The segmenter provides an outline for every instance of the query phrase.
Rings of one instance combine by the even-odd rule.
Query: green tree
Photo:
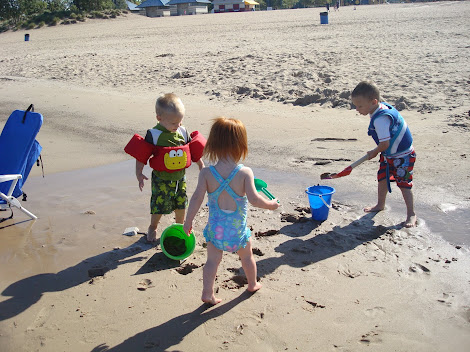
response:
[[[114,0],[115,7],[118,9],[127,9],[127,4],[125,0]]]
[[[11,0],[0,0],[0,19],[5,20],[11,19],[16,16],[15,15],[15,11],[16,13],[18,8],[17,4],[17,1]]]
[[[288,8],[293,8],[294,6],[298,1],[299,0],[282,0],[282,7],[285,8],[290,9]]]
[[[47,7],[47,3],[43,0],[19,0],[19,6],[21,14],[28,16],[42,13]]]
[[[73,5],[75,5],[79,10],[84,11],[96,11],[115,8],[115,6],[112,0],[73,0]]]
[[[22,16],[26,16],[38,13],[42,13],[47,7],[46,3],[42,0],[0,0],[0,18],[4,20],[12,20],[15,24]]]
[[[68,9],[72,2],[72,0],[45,0],[45,1],[47,5],[47,9],[51,12],[55,12],[64,11]]]

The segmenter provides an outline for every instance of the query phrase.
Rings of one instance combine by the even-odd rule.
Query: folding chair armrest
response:
[[[12,181],[8,192],[6,195],[6,197],[13,198],[12,195],[18,181],[18,180],[22,178],[22,175],[20,174],[12,174],[10,175],[0,175],[0,183],[3,182]]]
[[[0,183],[3,182],[5,182],[13,180],[18,180],[22,178],[22,175],[20,174],[14,174],[10,175],[0,175]]]

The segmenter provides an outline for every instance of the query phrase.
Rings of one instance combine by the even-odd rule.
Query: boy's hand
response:
[[[144,180],[148,180],[148,178],[144,175],[142,173],[140,174],[136,174],[137,179],[139,184],[139,188],[141,192],[144,186]]]
[[[380,153],[385,151],[389,148],[390,142],[390,141],[386,140],[388,141],[380,142],[377,146],[377,147],[372,150],[368,151],[367,153],[369,156],[369,160],[373,159],[374,158]]]
[[[184,226],[183,224],[183,229],[186,235],[189,237],[192,230],[192,223],[189,223],[185,221]]]

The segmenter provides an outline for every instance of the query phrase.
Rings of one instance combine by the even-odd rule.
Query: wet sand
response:
[[[467,280],[470,257],[467,246],[452,245],[430,232],[423,222],[418,229],[405,230],[394,225],[401,215],[393,208],[375,215],[362,213],[361,203],[339,200],[341,190],[334,199],[328,220],[322,223],[312,221],[304,191],[305,177],[286,174],[292,183],[275,181],[272,171],[254,170],[268,181],[272,192],[282,200],[282,208],[276,212],[251,209],[248,221],[253,230],[253,247],[263,288],[253,296],[244,292],[243,272],[235,255],[226,254],[219,269],[216,287],[224,302],[218,307],[210,308],[198,303],[205,253],[201,231],[207,220],[207,206],[202,209],[196,221],[197,246],[195,251],[182,265],[164,256],[159,247],[146,243],[144,235],[129,237],[120,234],[129,226],[146,227],[148,194],[139,192],[132,173],[133,161],[127,161],[110,165],[31,178],[28,205],[40,217],[34,224],[16,211],[15,225],[2,228],[3,243],[0,253],[3,268],[10,268],[2,272],[1,337],[5,349],[25,351],[41,346],[49,350],[98,351],[105,343],[113,352],[151,348],[161,351],[173,348],[183,351],[224,348],[239,351],[254,343],[255,351],[288,348],[308,349],[311,344],[325,348],[333,344],[357,351],[367,346],[383,350],[403,349],[444,351],[449,348],[459,352],[468,342]],[[195,184],[198,172],[194,166],[188,173],[188,184]],[[171,224],[171,216],[163,217],[161,229]],[[93,277],[92,271],[105,274]]]

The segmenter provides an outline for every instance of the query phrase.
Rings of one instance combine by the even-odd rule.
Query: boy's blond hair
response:
[[[212,162],[215,162],[220,159],[231,158],[236,162],[245,158],[248,153],[248,148],[246,128],[240,120],[232,118],[219,117],[214,120],[204,151],[204,155]]]
[[[156,113],[159,117],[166,113],[175,114],[179,115],[184,116],[185,112],[184,106],[180,98],[173,93],[169,93],[162,95],[157,99],[155,107]]]
[[[358,96],[366,98],[370,100],[376,99],[380,102],[380,94],[379,90],[375,84],[371,81],[361,81],[355,88],[351,94],[351,97],[358,97]]]

